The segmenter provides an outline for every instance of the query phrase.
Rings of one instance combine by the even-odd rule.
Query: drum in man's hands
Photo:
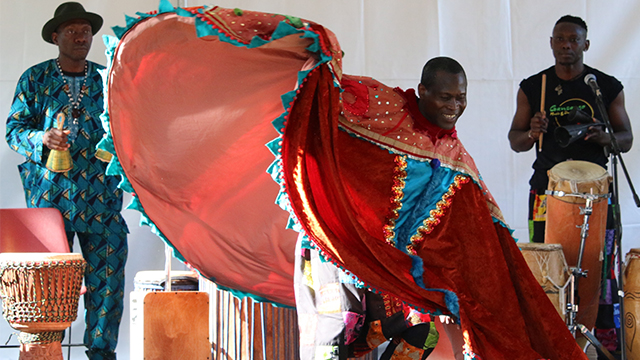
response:
[[[612,178],[603,167],[593,163],[582,161],[566,161],[556,165],[548,172],[549,178],[548,190],[556,192],[564,192],[564,197],[557,193],[547,196],[547,210],[545,236],[545,243],[562,245],[567,263],[571,267],[576,267],[579,257],[581,238],[581,229],[584,219],[581,209],[586,206],[586,198],[583,194],[606,195]],[[594,200],[592,206],[592,213],[589,219],[588,235],[585,242],[581,268],[588,271],[588,277],[579,279],[579,310],[576,318],[577,322],[592,330],[595,323],[599,302],[600,286],[608,200],[603,196]]]
[[[543,289],[558,312],[563,319],[565,318],[565,311],[566,299],[565,288],[569,275],[569,271],[562,248],[561,244],[517,243],[525,260],[529,266],[534,276]]]

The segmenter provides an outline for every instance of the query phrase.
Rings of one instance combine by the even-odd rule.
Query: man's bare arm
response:
[[[517,105],[516,112],[514,116],[508,136],[511,148],[516,152],[529,151],[541,135],[546,132],[548,122],[544,113],[536,112],[533,118],[530,116],[531,108],[527,98],[523,91],[520,88],[517,95]]]

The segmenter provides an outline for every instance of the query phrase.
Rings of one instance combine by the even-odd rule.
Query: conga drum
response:
[[[565,285],[569,277],[569,271],[562,248],[562,244],[518,243],[523,256],[534,276],[545,292],[561,317],[565,318],[566,297],[565,290]]]
[[[549,178],[548,189],[552,191],[564,192],[565,196],[554,195],[547,197],[547,210],[545,234],[545,243],[552,244],[561,244],[569,267],[575,267],[578,261],[581,241],[581,226],[584,220],[584,215],[580,213],[580,208],[585,208],[586,200],[583,194],[607,195],[611,178],[605,169],[596,164],[583,161],[566,161],[556,165],[548,172]],[[579,306],[576,321],[589,329],[594,327],[598,311],[601,275],[608,202],[604,196],[593,201],[587,236],[581,264],[582,269],[588,271],[588,276],[580,279],[578,285]]]
[[[0,293],[3,303],[3,314],[5,318],[14,329],[19,330],[20,352],[20,360],[40,359],[49,360],[49,359],[62,360],[61,342],[64,330],[70,326],[77,316],[79,296],[86,263],[80,254],[74,253],[0,253]]]
[[[624,273],[624,298],[623,302],[625,314],[624,315],[625,341],[627,352],[627,359],[632,360],[640,360],[640,268],[640,248],[630,249],[630,251],[627,256]]]

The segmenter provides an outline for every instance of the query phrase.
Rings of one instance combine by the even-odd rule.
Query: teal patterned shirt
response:
[[[103,110],[103,82],[98,70],[105,67],[88,61],[86,86],[82,89],[83,95],[79,106],[80,112],[77,137],[72,141],[69,149],[73,162],[73,169],[63,173],[50,172],[45,166],[49,155],[49,149],[43,145],[42,139],[45,131],[57,126],[56,117],[61,112],[71,122],[71,106],[68,94],[69,90],[54,60],[49,60],[29,68],[23,73],[18,83],[6,126],[6,141],[13,150],[26,157],[26,161],[18,166],[24,189],[28,207],[54,207],[61,211],[65,220],[66,231],[102,234],[128,232],[126,224],[120,213],[122,206],[122,191],[116,187],[120,179],[105,174],[107,164],[95,157],[96,146],[105,133],[99,117]]]

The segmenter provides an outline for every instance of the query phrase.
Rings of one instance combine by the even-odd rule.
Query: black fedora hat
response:
[[[81,19],[87,20],[91,25],[94,36],[99,30],[103,24],[103,20],[101,16],[94,13],[86,12],[84,8],[80,3],[74,2],[67,2],[58,6],[54,13],[54,17],[47,22],[43,27],[42,32],[42,37],[46,42],[53,43],[51,37],[53,32],[63,23],[70,20]]]

